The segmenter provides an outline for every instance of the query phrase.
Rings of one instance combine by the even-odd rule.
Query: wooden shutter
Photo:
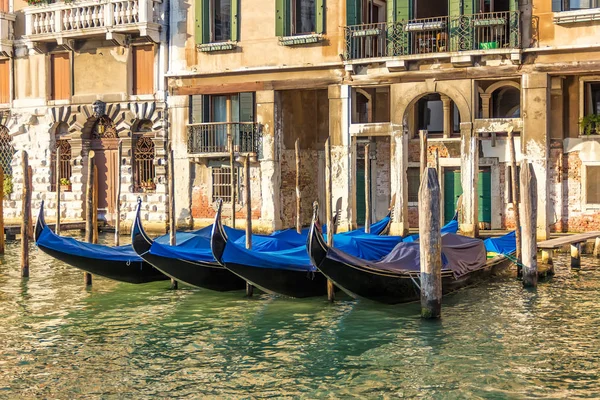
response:
[[[412,15],[412,0],[389,0],[387,3],[387,21],[388,23],[405,20],[406,21],[411,19]]]
[[[211,42],[210,41],[210,31],[209,33],[210,26],[209,19],[210,15],[209,10],[209,4],[210,0],[197,0],[194,2],[195,6],[195,41],[197,45]],[[232,16],[234,10],[232,8]]]
[[[154,48],[152,44],[147,45],[137,46],[133,47],[133,95],[148,94],[154,94]]]
[[[346,0],[346,26],[360,25],[360,6],[363,0]]]
[[[69,99],[71,94],[70,64],[69,53],[51,54],[51,100],[62,100]]]
[[[9,0],[0,0],[0,12],[9,13]]]
[[[230,40],[233,41],[238,41],[239,39],[239,28],[238,23],[239,17],[238,19],[239,7],[239,0],[231,0],[231,6],[230,10],[231,18],[231,35]]]
[[[10,79],[9,60],[0,60],[0,103],[4,104],[10,102]]]
[[[254,92],[245,92],[239,94],[239,122],[254,122]]]
[[[315,16],[316,15],[315,33],[324,33],[325,31],[326,25],[325,14],[326,16],[324,0],[315,0],[316,10]]]
[[[290,34],[290,7],[289,2],[292,0],[276,0],[276,36],[286,36]]]

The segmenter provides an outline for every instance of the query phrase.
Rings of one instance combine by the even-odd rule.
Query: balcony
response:
[[[15,15],[10,13],[0,12],[0,55],[7,57],[12,56],[13,52],[14,30],[14,25],[16,17]]]
[[[43,6],[29,7],[25,9],[26,25],[26,40],[33,42],[56,42],[63,45],[66,40],[91,38],[105,35],[107,39],[120,41],[125,40],[126,35],[132,35],[149,36],[154,42],[159,42],[159,23],[158,19],[159,3],[153,0],[109,0],[107,1],[77,1],[66,3],[62,2]]]
[[[224,123],[205,123],[188,125],[188,156],[201,158],[216,157],[226,157],[230,156],[229,135],[233,138],[233,152],[237,154],[246,154],[252,156],[259,156],[261,151],[262,139],[261,125],[253,122],[242,123],[238,122]]]
[[[350,26],[345,28],[346,46],[346,60],[352,60],[443,53],[472,51],[491,52],[502,52],[502,50],[518,49],[520,45],[520,23],[518,10],[510,12],[497,12],[455,16],[446,16],[389,23],[379,23]]]

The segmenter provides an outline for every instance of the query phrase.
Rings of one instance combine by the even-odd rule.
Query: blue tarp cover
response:
[[[488,252],[493,252],[503,254],[510,254],[516,251],[516,232],[514,231],[503,236],[495,238],[489,238],[483,241]]]

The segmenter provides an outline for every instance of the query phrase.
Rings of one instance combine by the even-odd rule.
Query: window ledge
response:
[[[233,50],[238,47],[238,42],[228,41],[226,42],[221,42],[201,44],[197,46],[198,50],[201,52],[211,52],[228,51]]]
[[[287,36],[283,37],[279,37],[279,44],[283,46],[289,46],[302,45],[316,43],[320,42],[324,39],[322,34],[306,34],[308,35]]]
[[[589,9],[570,11],[555,12],[553,20],[555,24],[566,24],[583,22],[594,21],[600,21],[600,8],[595,8],[593,9]]]

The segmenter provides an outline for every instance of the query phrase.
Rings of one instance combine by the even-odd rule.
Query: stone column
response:
[[[269,231],[281,229],[282,225],[280,214],[281,212],[281,196],[280,192],[281,184],[281,174],[280,161],[278,155],[278,145],[281,134],[281,124],[277,120],[281,112],[281,106],[278,93],[273,90],[256,91],[256,98],[257,122],[262,126],[262,157],[259,157],[261,176],[261,216],[259,229]]]
[[[67,219],[84,219],[84,209],[87,169],[87,158],[90,148],[90,144],[88,139],[82,139],[81,134],[77,135],[73,134],[71,141],[70,139],[71,149],[71,163],[72,167],[71,172],[71,193],[64,193],[66,216]]]
[[[489,119],[490,117],[490,104],[491,94],[487,93],[481,93],[480,95],[481,99],[482,111],[482,118],[485,119]]]
[[[391,121],[392,125],[391,150],[391,193],[395,198],[393,218],[390,234],[403,236],[408,234],[409,225],[408,218],[408,185],[407,178],[408,156],[408,140],[409,138],[408,127],[404,125],[404,119],[405,115],[399,110],[398,104],[406,90],[402,90],[401,84],[392,84],[390,96],[391,100]],[[411,108],[406,112],[415,115]]]
[[[354,200],[355,177],[354,164],[352,161],[352,156],[349,131],[349,103],[350,87],[347,85],[332,85],[328,87],[329,109],[329,133],[331,140],[331,150],[332,158],[331,162],[332,170],[332,200],[333,210],[339,210],[340,214],[338,218],[338,231],[341,232],[352,229],[356,220],[356,216]]]
[[[443,137],[446,138],[450,137],[452,132],[452,119],[451,100],[448,96],[444,95],[440,95],[443,105]]]
[[[522,115],[523,119],[522,146],[521,150],[525,159],[532,163],[537,180],[538,217],[537,222],[537,240],[542,241],[548,239],[551,211],[550,192],[550,186],[548,182],[549,134],[550,99],[548,74],[544,73],[533,73],[523,75],[522,80]]]
[[[466,236],[476,237],[478,234],[478,185],[479,163],[479,142],[470,122],[464,122],[460,124],[461,130],[461,184],[463,189],[462,208],[459,214],[459,231]]]
[[[189,97],[184,95],[177,96],[171,95],[168,98],[168,119],[169,123],[168,132],[170,141],[174,152],[174,175],[177,177],[175,181],[175,205],[176,209],[175,213],[176,223],[177,227],[193,226],[193,222],[191,210],[192,204],[192,184],[191,171],[194,166],[189,161],[187,154],[187,133],[186,128],[189,118]]]

